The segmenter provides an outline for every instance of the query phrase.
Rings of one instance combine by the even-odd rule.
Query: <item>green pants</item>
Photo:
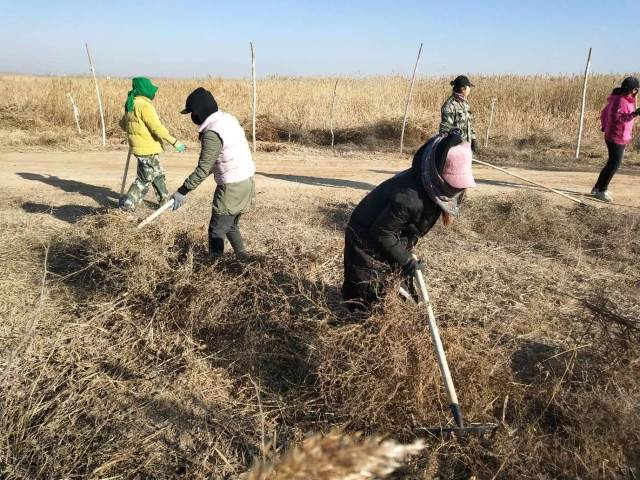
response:
[[[136,157],[138,161],[137,172],[137,178],[128,190],[127,197],[134,207],[140,203],[146,195],[152,184],[160,204],[162,204],[169,200],[169,194],[166,186],[164,173],[159,162],[159,155],[157,155]]]

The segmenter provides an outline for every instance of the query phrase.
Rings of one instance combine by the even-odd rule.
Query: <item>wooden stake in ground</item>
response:
[[[400,153],[403,153],[404,143],[404,135],[407,121],[408,113],[409,108],[414,85],[415,78],[422,50],[423,45],[421,42],[419,49],[411,80],[409,92],[407,98],[403,120],[401,132],[400,145]]]
[[[497,100],[494,96],[491,101],[491,105],[490,116],[486,134],[485,143],[485,147],[487,147],[489,142],[491,128],[492,126],[494,115],[495,105]]]
[[[81,134],[81,129],[79,121],[79,112],[74,100],[70,93],[66,93],[71,103],[76,125],[77,127],[78,133]]]
[[[88,43],[85,43],[87,53],[91,72],[94,80],[96,91],[99,109],[101,123],[102,133],[102,140],[103,146],[106,146],[106,132],[104,118],[103,108],[98,84],[97,80],[94,66],[90,52],[89,48]]]
[[[552,188],[518,175],[500,167],[491,164],[474,158],[473,161],[479,164],[502,172],[508,175],[516,178],[549,191],[564,197],[572,201],[581,205],[589,205],[584,202],[576,198]]]
[[[576,154],[575,158],[578,159],[580,154],[580,149],[583,130],[584,115],[585,111],[587,90],[587,85],[591,62],[592,49],[589,48],[588,56],[585,71],[583,84],[582,99],[577,139]]]
[[[333,149],[335,141],[334,130],[334,123],[333,125],[334,117],[335,106],[337,87],[339,79],[336,79],[334,86],[332,102],[331,106],[330,119],[331,146]]]
[[[253,42],[250,42],[251,54],[252,81],[252,147],[254,154],[256,151],[256,84],[255,61],[255,51],[254,47]]]

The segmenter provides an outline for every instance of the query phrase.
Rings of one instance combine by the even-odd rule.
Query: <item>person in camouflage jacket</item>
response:
[[[441,121],[439,129],[439,134],[447,134],[454,129],[460,129],[463,140],[471,143],[473,152],[475,152],[477,148],[476,136],[473,127],[473,116],[467,98],[473,85],[467,76],[461,75],[451,82],[453,89],[452,95],[446,100],[441,109]]]

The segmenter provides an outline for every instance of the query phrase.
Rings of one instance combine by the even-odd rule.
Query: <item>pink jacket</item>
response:
[[[601,113],[601,118],[602,130],[605,135],[605,139],[616,144],[626,145],[632,142],[632,134],[636,108],[636,103],[635,98],[631,96],[615,95],[608,96],[607,104]]]

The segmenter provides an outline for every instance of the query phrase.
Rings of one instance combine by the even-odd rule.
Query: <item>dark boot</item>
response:
[[[248,257],[239,228],[240,214],[235,217],[233,223],[230,227],[228,232],[227,232],[226,236],[230,243],[238,260],[242,261],[246,261]]]
[[[153,186],[156,192],[157,198],[158,198],[159,206],[163,206],[165,204],[169,201],[171,197],[168,192],[166,184],[166,180],[164,174],[156,177],[153,181]]]
[[[233,224],[234,220],[234,216],[226,215],[221,215],[213,212],[210,221],[208,230],[209,250],[210,257],[219,257],[223,255],[225,238]]]

